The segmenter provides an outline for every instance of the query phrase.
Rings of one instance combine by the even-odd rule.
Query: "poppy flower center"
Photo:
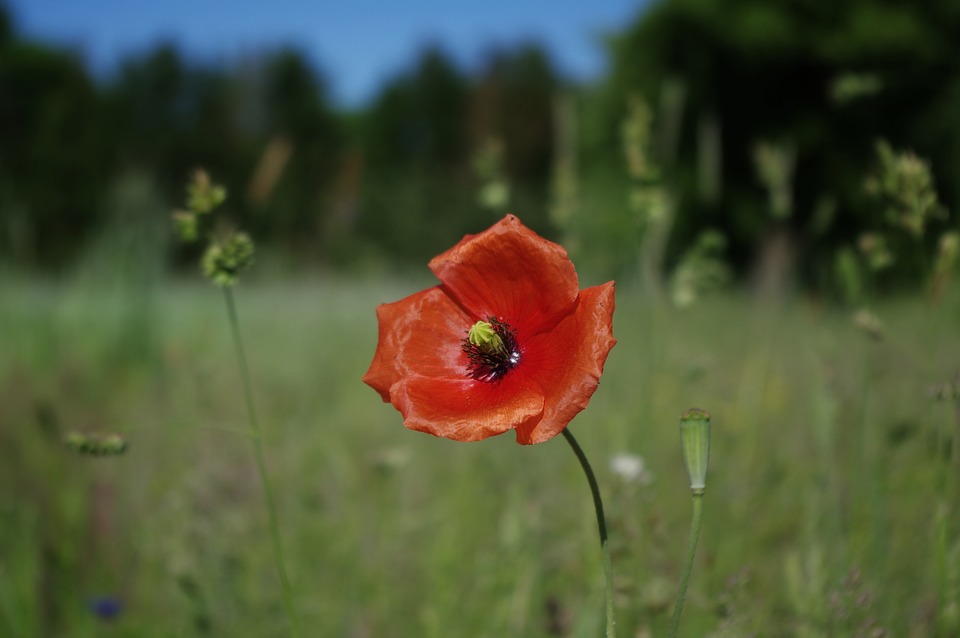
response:
[[[487,321],[478,321],[469,329],[467,337],[463,339],[462,348],[468,358],[468,376],[474,379],[491,382],[498,380],[519,363],[521,355],[516,339],[516,331],[507,324],[494,317],[489,317]]]

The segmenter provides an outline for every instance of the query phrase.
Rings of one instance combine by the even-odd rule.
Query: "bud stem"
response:
[[[692,490],[693,512],[686,560],[674,608],[669,634],[670,638],[676,638],[692,567],[697,546],[702,516],[703,491]]]

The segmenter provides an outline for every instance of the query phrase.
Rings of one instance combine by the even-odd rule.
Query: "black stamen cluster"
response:
[[[516,330],[494,317],[490,317],[485,320],[491,324],[495,333],[501,338],[503,346],[495,349],[480,347],[470,342],[469,337],[463,339],[462,348],[468,358],[468,376],[473,379],[491,382],[500,379],[520,361],[520,351],[517,345]]]

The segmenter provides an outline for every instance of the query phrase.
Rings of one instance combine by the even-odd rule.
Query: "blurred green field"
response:
[[[804,299],[765,305],[735,294],[707,299],[684,311],[658,304],[626,284],[618,289],[614,348],[593,403],[570,425],[598,472],[610,523],[618,591],[619,636],[665,636],[688,533],[690,500],[678,445],[678,416],[692,405],[711,411],[715,430],[701,544],[680,631],[684,636],[948,636],[960,633],[960,505],[949,455],[956,426],[952,403],[930,399],[929,387],[953,380],[960,365],[960,299],[955,293],[935,308],[919,297],[886,301],[872,308],[885,324],[885,338],[875,341],[851,322],[851,313]],[[169,282],[141,289],[7,277],[0,289],[0,636],[284,636],[286,623],[221,292],[202,283]],[[375,349],[377,303],[395,300],[431,282],[305,279],[244,283],[236,292],[297,608],[305,636],[384,637],[601,636],[604,588],[591,497],[575,458],[560,438],[532,447],[517,446],[510,435],[467,445],[404,430],[399,415],[360,380]],[[62,443],[68,431],[119,432],[131,443],[122,457],[79,456]],[[653,482],[629,482],[613,473],[608,462],[620,452],[642,455]],[[116,596],[124,607],[115,621],[99,620],[88,607],[101,596]]]

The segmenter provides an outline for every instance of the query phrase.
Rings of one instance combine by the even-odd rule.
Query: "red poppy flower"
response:
[[[402,413],[405,427],[460,441],[475,441],[515,429],[518,444],[540,443],[560,433],[577,413],[585,408],[597,387],[607,355],[615,343],[611,330],[614,307],[614,282],[580,290],[576,272],[564,249],[526,228],[515,216],[509,215],[488,230],[468,237],[430,262],[429,267],[442,283],[396,302],[378,306],[379,338],[376,354],[363,380]]]

